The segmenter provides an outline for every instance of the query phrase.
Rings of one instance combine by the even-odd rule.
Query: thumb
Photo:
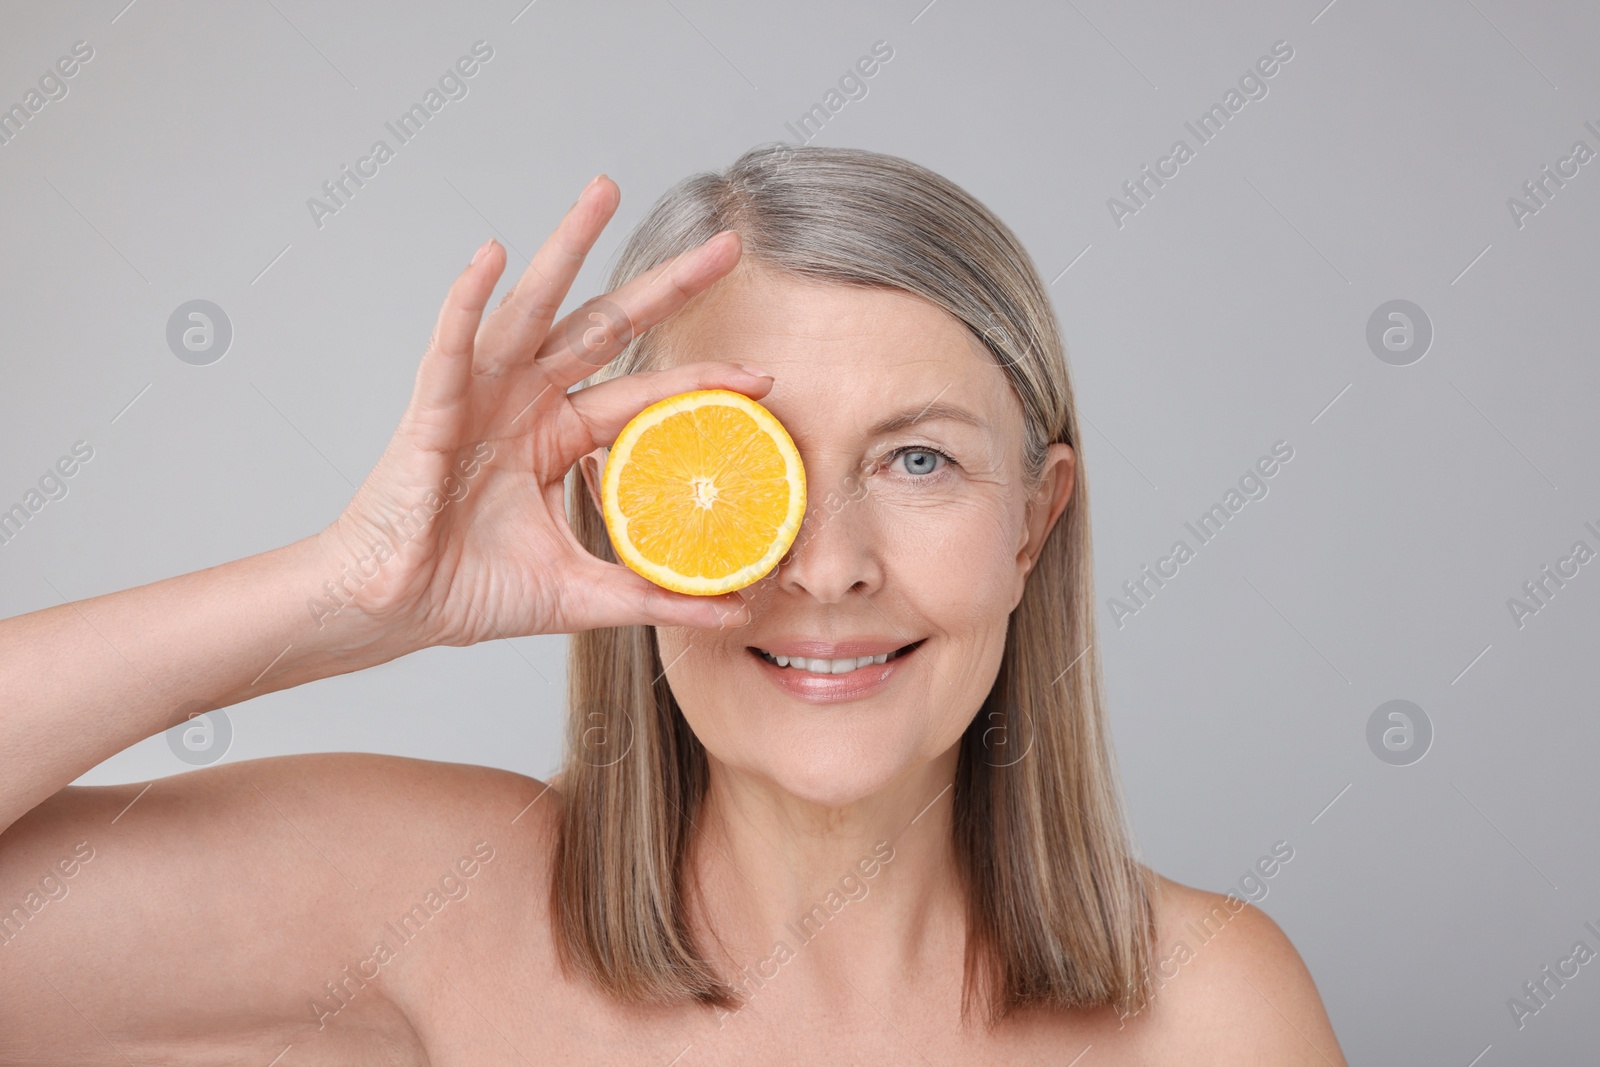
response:
[[[572,599],[582,617],[573,620],[573,630],[610,626],[646,625],[683,626],[705,629],[730,629],[750,622],[750,608],[738,591],[717,596],[700,596],[679,593],[659,586],[622,565],[606,563],[596,559],[592,568],[584,567],[577,579],[580,589]]]

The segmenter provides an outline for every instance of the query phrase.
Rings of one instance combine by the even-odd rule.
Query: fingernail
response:
[[[753,376],[775,380],[775,377],[771,373],[756,367],[741,363],[735,364],[747,373]]]
[[[475,265],[487,254],[494,242],[494,238],[490,238],[477,250],[472,260],[470,265]]]

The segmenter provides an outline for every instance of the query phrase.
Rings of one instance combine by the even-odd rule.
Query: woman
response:
[[[999,220],[952,183],[902,159],[858,150],[778,147],[750,151],[722,175],[696,175],[663,197],[627,243],[607,297],[552,319],[618,199],[610,179],[593,180],[497,308],[483,315],[505,257],[490,240],[450,287],[396,436],[342,516],[285,549],[1,623],[0,905],[12,909],[0,955],[0,1063],[742,1063],[764,1054],[795,1062],[1073,1062],[1342,1064],[1312,978],[1279,928],[1254,906],[1165,880],[1131,858],[1098,691],[1086,488],[1064,351],[1046,294],[1023,247]],[[223,764],[141,786],[69,787],[77,776],[122,748],[201,712],[436,645],[571,632],[567,760],[549,784],[488,768],[361,754],[316,754]],[[667,593],[615,563],[596,507],[604,448],[636,412],[665,395],[718,386],[759,398],[790,430],[805,460],[812,510],[786,560],[758,584],[717,599]]]

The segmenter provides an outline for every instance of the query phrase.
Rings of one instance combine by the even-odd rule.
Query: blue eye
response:
[[[902,455],[919,457],[908,462],[907,468],[914,476],[914,480],[922,480],[941,471],[943,467],[935,467],[933,457],[943,459],[947,465],[956,463],[952,458],[940,450],[925,446],[905,446],[896,450],[891,454],[890,461],[892,463],[899,459]]]

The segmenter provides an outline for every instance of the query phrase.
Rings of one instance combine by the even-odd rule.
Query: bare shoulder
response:
[[[358,890],[361,897],[378,895],[411,867],[487,838],[512,853],[537,854],[552,826],[553,792],[545,783],[510,771],[482,766],[368,753],[332,752],[289,755],[225,763],[148,782],[113,786],[68,786],[36,807],[5,832],[3,854],[12,859],[40,850],[57,852],[61,841],[94,827],[101,838],[114,838],[130,858],[148,856],[163,869],[188,864],[196,876],[209,867],[250,862],[267,847],[280,868],[284,860]]]
[[[1149,1024],[1159,1063],[1171,1058],[1192,1064],[1256,1062],[1311,1067],[1343,1067],[1345,1062],[1312,975],[1287,935],[1264,910],[1236,896],[1196,889],[1151,872],[1157,933]]]
[[[377,885],[401,885],[412,872],[423,873],[473,852],[495,854],[501,866],[538,867],[544,864],[558,806],[556,792],[545,782],[512,771],[478,765],[379,754],[346,752],[305,754],[248,761],[235,765],[235,774],[283,820],[308,820]]]
[[[20,991],[0,1004],[0,1028],[18,1048],[59,1049],[58,1033],[80,1030],[78,1016],[139,1018],[150,1034],[185,1035],[179,1043],[195,1062],[269,1060],[286,1045],[323,1030],[328,1015],[416,1044],[412,1023],[426,1017],[434,976],[492,945],[495,932],[539,928],[541,896],[528,888],[549,869],[551,832],[559,819],[556,793],[534,778],[488,767],[361,753],[318,753],[223,763],[146,783],[63,788],[0,833],[0,902],[23,902],[0,921],[0,986]],[[383,981],[348,1005],[329,990],[364,987],[391,956],[373,957],[376,940],[406,947],[402,966],[382,968]],[[197,1022],[193,1006],[216,995],[250,1006],[249,1026],[221,1009]],[[116,983],[103,980],[104,955],[82,951],[82,945],[104,945],[118,960]],[[69,1001],[35,977],[45,962]],[[145,1059],[172,1062],[171,1049],[151,1047]]]

